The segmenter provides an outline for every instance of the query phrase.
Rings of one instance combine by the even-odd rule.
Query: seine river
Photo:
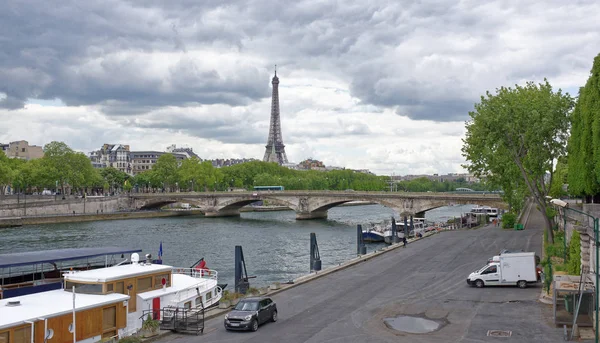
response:
[[[219,272],[219,282],[229,284],[228,289],[233,286],[234,262],[234,245],[242,245],[248,274],[257,278],[250,280],[251,286],[262,287],[276,281],[284,282],[309,273],[309,238],[311,231],[316,233],[323,269],[355,257],[356,250],[356,225],[361,224],[365,227],[386,221],[394,214],[392,210],[379,205],[358,206],[338,207],[330,209],[327,220],[316,220],[296,221],[294,211],[264,212],[245,212],[238,218],[207,218],[200,216],[103,221],[30,226],[0,230],[0,254],[29,251],[67,248],[113,246],[143,249],[143,254],[150,253],[156,258],[160,242],[163,241],[163,260],[165,264],[181,267],[189,267],[204,256],[207,266]],[[440,222],[469,211],[472,205],[459,205],[435,209],[426,213],[426,220]],[[381,248],[384,244],[367,244],[369,251]]]

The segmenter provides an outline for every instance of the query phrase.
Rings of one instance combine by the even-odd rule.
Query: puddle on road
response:
[[[407,316],[399,316],[392,318],[384,318],[384,322],[388,328],[408,333],[413,333],[417,334],[422,333],[429,333],[438,330],[443,325],[435,321],[419,317]]]

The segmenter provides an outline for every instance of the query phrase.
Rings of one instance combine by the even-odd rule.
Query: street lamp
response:
[[[599,224],[599,219],[589,214],[579,210],[572,208],[570,208],[568,203],[562,200],[558,199],[553,199],[549,202],[555,205],[561,207],[565,210],[570,210],[575,212],[586,216],[592,219],[594,224],[593,228],[594,230],[595,256],[595,267],[594,265],[595,280],[595,343],[599,343],[599,339],[598,328],[599,320],[598,316],[599,312],[599,298],[598,300],[599,292],[599,278],[598,267],[600,258],[599,257],[599,242],[598,238]],[[566,241],[566,231],[565,232],[565,243]]]

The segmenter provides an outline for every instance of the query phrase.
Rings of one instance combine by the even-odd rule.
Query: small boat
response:
[[[386,230],[384,233],[384,240],[386,244],[392,244],[392,230]],[[398,238],[398,242],[402,242],[402,240],[404,237],[404,232],[400,231],[399,231],[397,232],[396,233]]]
[[[367,230],[363,230],[362,234],[364,242],[371,243],[380,242],[384,242],[384,234],[381,232],[374,229],[371,229]]]

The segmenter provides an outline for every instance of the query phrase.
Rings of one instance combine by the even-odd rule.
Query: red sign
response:
[[[166,278],[162,278],[161,282],[164,287],[166,284]]]

